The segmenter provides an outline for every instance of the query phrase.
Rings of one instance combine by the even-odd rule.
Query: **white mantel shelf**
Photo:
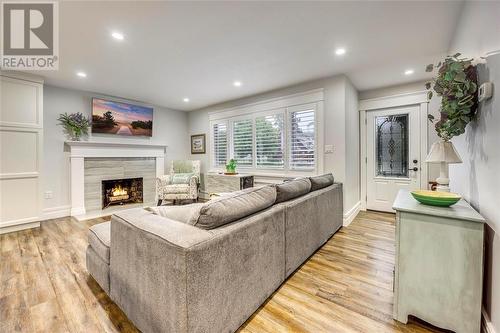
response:
[[[164,157],[167,146],[165,145],[138,143],[123,143],[113,142],[91,141],[65,141],[65,145],[69,148],[70,156],[73,157]]]
[[[86,213],[84,198],[85,179],[84,172],[84,162],[85,158],[115,158],[119,157],[138,158],[153,157],[156,161],[156,176],[164,175],[164,164],[167,145],[163,145],[142,143],[127,143],[92,141],[65,141],[65,147],[70,154],[71,176],[71,216],[78,216]]]

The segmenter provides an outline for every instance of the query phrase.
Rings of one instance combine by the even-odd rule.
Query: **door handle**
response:
[[[420,169],[417,167],[412,167],[414,168],[409,168],[410,171],[417,171]]]

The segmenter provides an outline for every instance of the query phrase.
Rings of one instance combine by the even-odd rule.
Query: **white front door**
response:
[[[420,161],[420,130],[419,105],[413,106],[396,107],[371,111],[367,111],[366,126],[367,133],[366,138],[367,167],[366,169],[367,209],[391,212],[394,200],[399,190],[404,189],[414,190],[421,188],[421,169],[422,161]]]

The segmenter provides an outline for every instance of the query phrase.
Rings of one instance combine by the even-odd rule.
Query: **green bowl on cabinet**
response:
[[[448,192],[417,190],[419,191],[412,191],[411,193],[414,198],[421,203],[428,205],[444,207],[448,207],[452,205],[457,203],[461,198],[461,196],[457,194]]]

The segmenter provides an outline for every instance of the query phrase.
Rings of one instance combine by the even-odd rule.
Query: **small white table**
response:
[[[394,284],[394,319],[406,324],[409,314],[441,328],[452,330],[458,333],[480,333],[483,268],[483,254],[484,218],[463,199],[451,207],[436,207],[421,204],[413,198],[407,190],[400,190],[392,207],[396,212],[396,254]]]

